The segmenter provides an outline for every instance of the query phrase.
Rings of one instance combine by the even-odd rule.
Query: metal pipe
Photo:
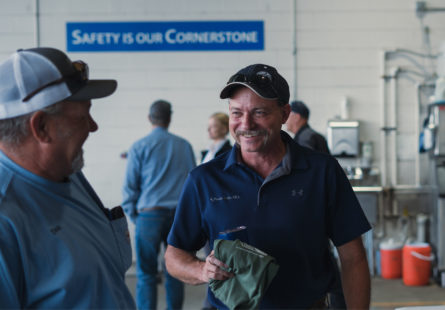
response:
[[[405,53],[414,55],[419,57],[428,58],[434,58],[432,59],[438,58],[440,54],[433,55],[429,54],[425,54],[421,53],[406,49],[398,48],[394,51],[400,53]]]
[[[381,185],[386,188],[387,184],[387,172],[386,149],[386,133],[383,129],[387,126],[386,113],[386,59],[388,52],[386,51],[380,51],[380,66],[381,78],[380,89],[381,111],[381,122],[380,141],[381,139],[380,147],[381,145],[380,152],[380,159],[381,181]]]
[[[35,45],[36,47],[40,47],[40,2],[39,0],[35,0],[34,2],[35,8],[35,19],[34,17],[35,25],[34,37]]]
[[[394,129],[391,132],[392,139],[391,156],[391,186],[395,187],[398,183],[397,176],[398,172],[397,165],[398,167],[397,158],[397,140],[398,142],[397,135],[397,109],[398,95],[397,80],[400,69],[399,67],[395,67],[391,69],[391,78],[390,82],[391,88],[391,97],[390,106],[391,122],[390,126]]]
[[[419,84],[416,85],[417,97],[417,105],[415,110],[414,108],[414,124],[416,124],[415,129],[416,146],[415,159],[415,186],[420,186],[420,155],[419,151],[420,145],[419,139],[420,133],[420,118],[421,96],[421,89],[423,85],[419,83]]]
[[[376,237],[380,239],[382,239],[386,234],[385,224],[384,217],[384,212],[385,208],[384,207],[385,201],[384,196],[387,195],[386,191],[382,191],[378,196],[378,217],[379,229],[380,230],[376,231]]]
[[[380,63],[381,81],[380,93],[381,99],[381,153],[381,184],[384,188],[388,186],[388,164],[387,157],[388,153],[387,144],[388,136],[390,132],[395,130],[395,127],[391,126],[393,124],[388,124],[388,110],[387,89],[386,85],[388,80],[394,80],[394,73],[388,75],[387,72],[388,71],[386,63],[387,58],[392,54],[397,52],[391,50],[381,51]],[[395,123],[395,116],[393,111],[392,123]],[[391,177],[391,182],[393,181],[392,174]],[[390,187],[395,184],[389,184]],[[398,99],[394,98],[393,97],[393,101]],[[398,73],[399,68],[397,68]],[[395,93],[393,90],[393,94]]]
[[[416,4],[416,14],[418,18],[423,18],[426,13],[431,12],[445,12],[445,8],[439,8],[427,7],[426,2],[424,1],[417,1]]]

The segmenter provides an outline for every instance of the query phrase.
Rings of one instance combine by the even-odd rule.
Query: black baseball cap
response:
[[[240,70],[230,78],[226,85],[220,93],[220,99],[230,98],[233,94],[235,90],[242,86],[248,87],[259,96],[266,99],[277,99],[279,104],[282,105],[288,104],[290,95],[288,83],[278,72],[274,67],[263,64],[253,64]]]

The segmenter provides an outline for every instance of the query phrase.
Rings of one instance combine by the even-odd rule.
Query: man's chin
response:
[[[244,144],[240,144],[240,147],[243,152],[250,152],[248,153],[258,152],[262,149],[262,145],[253,144],[249,144],[245,143]]]
[[[77,172],[81,171],[84,166],[84,165],[83,161],[81,164],[73,165],[72,169],[73,173],[77,173]]]
[[[83,152],[82,150],[75,158],[72,163],[72,172],[75,173],[79,172],[84,167],[84,163]]]

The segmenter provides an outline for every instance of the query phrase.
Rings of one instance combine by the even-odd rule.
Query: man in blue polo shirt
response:
[[[263,297],[260,309],[271,309],[288,308],[296,309],[323,308],[326,294],[333,282],[335,270],[329,252],[328,241],[332,240],[338,251],[342,266],[342,276],[345,296],[348,308],[369,309],[370,291],[370,277],[361,235],[371,228],[342,169],[333,157],[304,148],[295,143],[291,137],[281,130],[290,113],[288,84],[275,68],[267,65],[255,64],[242,69],[230,78],[220,95],[222,99],[229,98],[230,131],[236,142],[232,150],[223,156],[200,166],[191,172],[184,186],[173,225],[168,238],[169,245],[165,255],[168,271],[174,276],[187,283],[194,284],[206,283],[212,279],[223,280],[237,276],[224,270],[224,263],[216,259],[212,252],[203,262],[195,254],[208,240],[211,246],[220,232],[240,226],[246,226],[248,243],[276,258],[280,268]],[[211,295],[211,303],[219,309],[228,308]]]

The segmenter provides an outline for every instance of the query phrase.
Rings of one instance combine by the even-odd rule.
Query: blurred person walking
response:
[[[184,139],[168,132],[172,113],[171,104],[164,100],[157,100],[151,104],[148,117],[153,128],[150,134],[134,143],[128,153],[128,160],[126,174],[123,187],[123,201],[122,206],[132,222],[136,225],[135,234],[135,242],[137,259],[136,264],[137,272],[136,302],[139,309],[156,309],[157,301],[157,288],[158,258],[161,244],[166,244],[166,239],[173,221],[176,208],[183,184],[190,170],[194,168],[196,164],[191,144]],[[181,309],[184,297],[184,290],[183,283],[169,275],[164,267],[167,309]]]

